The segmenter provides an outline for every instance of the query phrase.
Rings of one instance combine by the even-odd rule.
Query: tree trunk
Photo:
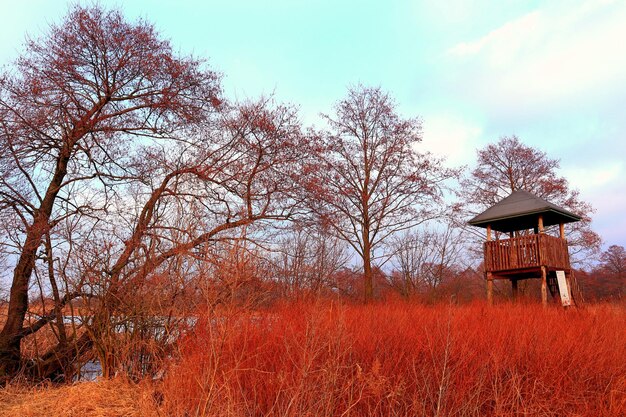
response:
[[[365,302],[369,302],[373,300],[373,275],[371,263],[371,247],[369,239],[369,230],[364,228],[363,233],[363,258],[364,280],[364,296]]]
[[[24,319],[28,308],[28,286],[35,262],[36,251],[40,244],[44,229],[47,225],[47,219],[42,216],[38,216],[33,225],[29,228],[21,255],[14,271],[6,322],[0,334],[0,377],[13,376],[19,369],[22,357],[20,352]]]
[[[54,175],[47,189],[39,209],[35,211],[32,225],[27,230],[25,242],[17,264],[14,271],[7,314],[7,319],[0,335],[0,377],[9,377],[13,375],[19,370],[21,359],[21,341],[23,337],[23,324],[29,303],[28,298],[28,289],[31,275],[35,265],[36,253],[41,244],[44,234],[48,232],[50,219],[55,201],[66,174],[70,155],[70,149],[66,142],[58,158]]]

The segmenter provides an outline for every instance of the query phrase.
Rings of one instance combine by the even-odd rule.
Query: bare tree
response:
[[[392,286],[398,290],[403,296],[410,296],[421,292],[434,290],[454,274],[462,270],[467,266],[462,264],[464,245],[461,230],[448,225],[444,228],[420,229],[409,231],[392,239],[390,245],[393,251],[392,263],[395,271],[390,275]]]
[[[130,181],[124,196],[114,200],[119,209],[110,208],[108,215],[90,230],[93,238],[85,241],[78,251],[81,263],[77,268],[78,282],[88,277],[90,294],[97,294],[97,299],[89,307],[88,331],[84,336],[96,347],[105,377],[125,368],[121,360],[119,339],[120,328],[136,329],[163,313],[155,314],[151,303],[138,302],[156,280],[163,282],[163,277],[199,276],[191,262],[214,262],[211,246],[239,239],[238,230],[246,227],[250,232],[249,241],[256,228],[267,228],[267,222],[288,220],[297,214],[301,200],[298,175],[302,152],[300,125],[293,107],[276,105],[267,100],[232,106],[223,103],[217,120],[186,132],[185,138],[162,145],[142,148],[133,168],[136,180]],[[168,293],[153,296],[166,300],[168,294],[186,293],[186,282],[181,282]]]
[[[623,246],[615,245],[611,245],[607,250],[602,253],[600,258],[602,267],[604,269],[608,272],[616,276],[617,280],[622,280],[626,275],[626,251]]]
[[[607,301],[612,300],[623,300],[626,288],[626,251],[623,246],[617,245],[612,245],[600,254],[600,262],[594,268],[589,271],[577,271],[577,279],[579,284],[583,289],[586,300],[603,300]]]
[[[314,294],[319,294],[324,290],[333,290],[335,286],[333,279],[334,275],[347,264],[349,257],[344,242],[324,232],[298,229],[280,239],[277,249],[278,254],[273,256],[274,269],[278,279],[285,288],[287,297],[297,297],[307,290]]]
[[[443,182],[451,176],[452,172],[443,168],[441,162],[428,153],[420,153],[415,148],[421,140],[421,121],[417,119],[403,119],[397,114],[393,100],[378,88],[357,87],[349,89],[347,97],[336,104],[334,116],[324,116],[331,130],[322,134],[318,162],[315,167],[311,186],[313,205],[325,225],[354,249],[363,262],[365,299],[370,300],[373,295],[372,264],[375,250],[391,235],[437,216],[441,204]]]
[[[177,57],[148,22],[127,23],[118,12],[75,6],[61,25],[52,27],[46,38],[31,42],[11,73],[3,74],[0,89],[0,216],[5,219],[1,250],[16,258],[6,322],[0,334],[0,376],[12,376],[20,366],[22,340],[50,324],[57,334],[58,344],[37,357],[41,376],[47,376],[70,363],[93,345],[107,346],[148,288],[166,276],[181,276],[192,260],[202,261],[207,246],[233,237],[237,228],[294,217],[303,198],[298,183],[304,146],[295,109],[268,100],[232,105],[218,99],[219,77],[192,58]],[[79,298],[88,314],[83,331],[64,334],[62,309]],[[29,287],[35,282],[42,305],[35,315],[29,313]],[[102,360],[106,373],[118,368],[114,360]],[[53,307],[48,307],[48,295],[53,299]],[[171,285],[172,295],[181,288]]]
[[[182,124],[195,122],[206,113],[207,108],[217,103],[218,84],[216,73],[202,70],[197,60],[175,57],[169,43],[160,39],[152,26],[144,22],[128,24],[117,11],[109,12],[96,6],[85,8],[75,6],[62,24],[52,27],[45,38],[28,42],[25,53],[17,60],[14,71],[3,74],[0,83],[0,208],[20,220],[16,249],[17,261],[13,275],[7,319],[0,334],[0,375],[13,374],[20,363],[20,341],[37,327],[24,328],[24,319],[28,306],[28,288],[38,252],[44,238],[59,222],[78,213],[96,216],[95,211],[106,209],[106,198],[100,198],[97,205],[81,189],[88,183],[106,193],[114,183],[123,180],[129,175],[124,166],[132,138],[165,136]],[[62,305],[75,296],[68,293],[61,299]]]

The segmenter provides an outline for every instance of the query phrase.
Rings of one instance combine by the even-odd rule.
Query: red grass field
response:
[[[181,360],[171,364],[164,380],[134,384],[122,379],[84,383],[67,387],[6,387],[0,394],[0,415],[41,417],[62,416],[400,416],[626,416],[626,309],[622,306],[601,305],[566,311],[553,306],[545,310],[536,304],[502,304],[491,308],[481,303],[460,306],[440,305],[431,306],[395,301],[369,305],[334,304],[329,302],[290,304],[259,312],[234,309],[207,315],[199,324],[197,332],[180,345]]]
[[[491,308],[483,304],[426,306],[399,302],[369,305],[340,305],[329,303],[286,305],[262,313],[240,312],[208,316],[196,334],[181,346],[182,361],[172,367],[162,386],[164,412],[172,415],[374,416],[626,416],[626,315],[623,307],[595,306],[568,311],[554,307],[545,310],[535,304],[503,304]]]

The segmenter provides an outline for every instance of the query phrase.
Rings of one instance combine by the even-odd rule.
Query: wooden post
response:
[[[515,301],[518,297],[518,280],[515,278],[511,278],[512,292],[512,296]]]
[[[493,275],[490,271],[486,273],[487,283],[487,300],[489,305],[493,305]],[[492,237],[492,233],[491,224],[487,225],[487,242],[491,241]]]
[[[561,239],[565,239],[564,227],[564,223],[560,223],[559,226],[559,234]]]
[[[544,228],[543,217],[544,216],[540,215],[538,217],[538,227],[539,233],[544,233]]]
[[[542,303],[543,307],[547,307],[547,273],[546,268],[545,266],[541,266],[541,289]]]

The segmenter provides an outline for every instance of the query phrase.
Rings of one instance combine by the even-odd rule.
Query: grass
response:
[[[120,379],[55,388],[33,388],[7,387],[0,395],[0,415],[41,416],[135,416],[407,416],[626,416],[626,312],[624,307],[605,305],[567,311],[557,307],[545,309],[536,304],[503,304],[492,307],[479,303],[459,306],[443,304],[429,306],[399,301],[367,305],[352,305],[327,302],[286,304],[262,311],[232,309],[206,313],[192,336],[180,343],[180,359],[170,364],[163,381],[132,384]]]
[[[190,415],[371,416],[410,415],[443,416],[570,416],[618,416],[626,413],[626,325],[624,309],[605,306],[579,310],[543,309],[535,304],[500,305],[490,308],[483,304],[426,306],[400,302],[370,305],[291,304],[262,313],[241,313],[208,318],[193,338],[183,344],[181,362],[171,369],[163,384],[166,411],[175,415]]]
[[[27,387],[19,385],[12,385],[4,388],[0,393],[0,416],[13,417],[85,417],[89,416],[100,417],[155,417],[160,415],[157,409],[149,388],[144,384],[132,384],[122,378],[111,380],[101,380],[97,382],[88,382],[59,387],[47,386]]]

